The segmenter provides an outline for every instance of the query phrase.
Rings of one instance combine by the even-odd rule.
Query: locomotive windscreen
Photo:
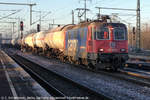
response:
[[[96,33],[97,40],[102,40],[109,39],[109,29],[107,28],[100,28],[102,29],[98,29],[97,28]]]
[[[113,32],[114,34],[114,39],[117,40],[126,40],[126,38],[125,29],[123,28],[114,28]]]

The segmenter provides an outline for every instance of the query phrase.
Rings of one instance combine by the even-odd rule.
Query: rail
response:
[[[101,93],[95,91],[89,88],[78,83],[67,77],[60,75],[56,72],[49,70],[37,64],[32,62],[29,60],[22,57],[18,55],[14,55],[12,56],[10,55],[13,59],[29,73],[30,73],[30,75],[44,87],[52,96],[57,97],[64,97],[66,99],[70,99],[67,97],[76,97],[82,99],[99,100],[103,99],[104,100],[111,100],[111,97],[109,97]]]

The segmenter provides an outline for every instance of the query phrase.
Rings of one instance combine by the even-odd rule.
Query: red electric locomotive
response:
[[[102,20],[98,20],[82,23],[81,23],[78,25],[76,25],[70,29],[67,30],[65,38],[65,54],[68,58],[70,62],[76,62],[88,65],[93,68],[97,69],[98,68],[107,68],[115,70],[119,68],[124,66],[125,62],[128,58],[128,49],[127,30],[126,25],[125,25],[121,23],[108,23],[106,19]]]
[[[87,44],[88,59],[90,59],[92,65],[93,65],[98,68],[99,67],[111,68],[116,70],[118,68],[123,66],[125,62],[128,58],[128,45],[127,34],[127,30],[125,25],[120,23],[110,23],[96,24],[88,26],[89,32],[89,34]]]

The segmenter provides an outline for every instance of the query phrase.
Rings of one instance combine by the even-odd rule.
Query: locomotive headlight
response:
[[[103,52],[105,50],[103,49],[99,49],[100,52]]]
[[[121,52],[125,52],[127,50],[125,49],[120,49]]]

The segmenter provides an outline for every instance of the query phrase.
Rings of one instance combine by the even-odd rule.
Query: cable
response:
[[[8,17],[17,13],[21,11],[22,10],[19,10],[6,16],[0,18],[0,20],[1,20]]]

